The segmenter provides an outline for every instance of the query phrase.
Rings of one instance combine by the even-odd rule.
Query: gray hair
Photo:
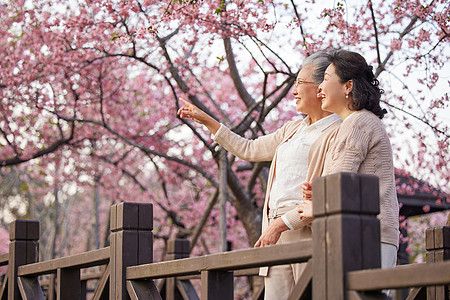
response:
[[[310,65],[315,65],[314,70],[312,75],[312,79],[314,83],[319,84],[323,81],[324,77],[324,73],[327,68],[330,64],[329,58],[328,57],[328,53],[324,52],[317,52],[307,57],[304,61],[302,67],[303,68]]]

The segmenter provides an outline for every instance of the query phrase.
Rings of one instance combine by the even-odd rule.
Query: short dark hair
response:
[[[330,63],[334,65],[336,72],[342,83],[352,80],[353,82],[351,110],[359,110],[366,109],[372,112],[381,119],[387,113],[386,109],[382,109],[380,106],[380,99],[385,90],[379,89],[379,82],[375,77],[373,73],[373,67],[368,65],[363,56],[355,52],[340,49],[342,50],[331,51],[328,57]]]

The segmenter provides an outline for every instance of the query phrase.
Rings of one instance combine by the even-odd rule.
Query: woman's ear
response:
[[[353,89],[353,80],[348,80],[345,84],[346,93],[351,94]]]

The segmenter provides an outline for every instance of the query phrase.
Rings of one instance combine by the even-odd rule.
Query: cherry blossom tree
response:
[[[450,53],[449,3],[443,0],[413,1],[365,1],[325,3],[314,1],[255,1],[144,0],[26,1],[0,1],[0,44],[2,56],[0,67],[1,118],[0,123],[0,162],[2,178],[12,172],[23,174],[29,206],[40,204],[53,212],[54,225],[70,227],[71,221],[55,217],[58,213],[83,220],[83,226],[95,228],[86,249],[107,244],[106,233],[107,209],[111,203],[123,201],[149,201],[154,204],[155,234],[161,249],[167,239],[176,236],[189,237],[195,254],[216,251],[219,218],[216,204],[219,193],[219,148],[204,128],[176,117],[180,97],[185,97],[242,136],[253,138],[273,131],[296,116],[290,92],[303,59],[315,51],[343,48],[361,52],[371,64],[386,93],[382,100],[389,113],[385,123],[392,138],[397,166],[447,191],[450,177],[448,120],[441,119],[448,106],[448,83],[445,74]],[[252,245],[260,235],[261,215],[269,163],[249,163],[228,155],[226,169],[228,238],[236,249]],[[54,247],[71,248],[60,239],[49,243]],[[47,216],[35,212],[31,217]]]

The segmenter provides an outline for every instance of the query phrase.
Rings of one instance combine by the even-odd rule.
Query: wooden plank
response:
[[[360,215],[361,225],[361,234],[362,262],[361,269],[370,269],[381,268],[381,240],[380,223],[379,219],[373,216],[364,215]]]
[[[22,240],[26,240],[27,238],[27,221],[23,220],[16,220],[10,223],[10,228],[9,232],[10,236],[10,241]]]
[[[46,300],[54,300],[56,299],[56,295],[55,282],[56,282],[55,278],[55,274],[51,274],[49,275],[48,286],[47,295],[48,299]]]
[[[348,278],[348,289],[351,290],[362,291],[384,289],[395,289],[411,287],[450,284],[450,261],[445,261],[445,262],[429,264],[414,264],[398,266],[394,268],[388,269],[362,270],[349,272],[347,276]]]
[[[379,187],[379,180],[377,176],[364,174],[358,174],[360,181],[361,205],[361,212],[365,214],[376,215],[380,214]]]
[[[149,280],[132,280],[134,281],[127,280],[126,287],[129,295],[132,300],[162,300],[162,299],[153,281]]]
[[[251,268],[249,269],[235,270],[234,273],[234,277],[251,276],[259,276],[259,268]],[[181,280],[199,280],[202,278],[201,277],[200,273],[197,274],[181,276],[177,276],[178,279]]]
[[[22,265],[26,264],[26,260],[27,256],[26,252],[27,248],[27,241],[21,240],[15,240],[10,242],[9,247],[9,258],[8,271],[7,269],[8,275],[8,299],[19,299],[20,295],[19,289],[17,285],[18,284],[17,279],[18,267]]]
[[[327,243],[327,291],[328,295],[333,295],[333,299],[345,299],[346,278],[344,275],[347,271],[360,270],[362,266],[362,254],[360,216],[349,214],[339,214],[327,216],[327,233],[326,237]]]
[[[201,300],[232,300],[234,296],[234,277],[232,272],[224,271],[201,271]]]
[[[436,286],[428,286],[427,288],[426,286],[427,298],[427,299],[431,300],[435,300],[436,296]],[[428,250],[426,254],[426,263],[434,263],[435,261],[435,250],[429,250]],[[432,245],[430,242],[430,246],[434,249],[434,230],[435,229],[431,228],[431,233],[429,233],[433,239],[432,241]]]
[[[0,255],[0,266],[8,265],[9,259],[9,253],[5,253],[5,254]]]
[[[351,173],[338,173],[326,176],[326,201],[325,206],[327,215],[338,213],[359,213],[361,209],[360,186],[359,174]]]
[[[346,299],[351,300],[386,300],[391,299],[384,294],[378,291],[379,292],[369,292],[363,293],[355,291],[349,291]]]
[[[176,277],[165,278],[165,300],[175,300],[175,299],[179,300],[181,297],[182,296],[177,294],[176,285]]]
[[[25,265],[18,268],[18,276],[34,276],[48,274],[55,272],[59,268],[84,268],[106,264],[109,260],[110,255],[110,251],[109,247],[100,249],[61,258]]]
[[[72,299],[81,299],[80,269],[57,269],[57,277],[56,292],[57,300]]]
[[[99,279],[103,276],[104,272],[105,271],[101,271],[97,272],[94,272],[82,273],[80,279],[83,280],[88,280]]]
[[[41,288],[38,281],[37,277],[19,277],[17,281],[19,290],[22,298],[24,300],[44,300],[45,298]]]
[[[8,274],[5,274],[4,276],[4,280],[3,280],[0,292],[0,299],[2,300],[6,300],[8,295],[7,290],[8,292]]]
[[[109,285],[109,297],[112,299],[117,299],[116,294],[115,285],[116,287],[116,280],[117,261],[116,263],[117,257],[117,240],[117,232],[111,232],[110,237],[110,256],[111,256],[109,264],[110,268]]]
[[[138,212],[139,216],[138,217],[138,226],[139,230],[146,231],[152,231],[153,229],[153,205],[150,203],[140,203],[139,205]]]
[[[409,294],[406,300],[427,300],[426,289],[423,287],[415,287],[411,289]]]
[[[323,299],[327,299],[327,288],[326,290],[327,282],[327,245],[325,237],[326,235],[327,222],[326,217],[321,217],[323,218],[314,219],[312,225],[312,230],[314,238],[313,241],[313,263],[312,267],[313,271],[313,279],[312,283],[313,297],[318,300]]]
[[[39,222],[37,221],[27,220],[26,223],[27,235],[26,239],[31,241],[35,241],[39,240],[39,233],[40,235],[39,226]]]
[[[281,245],[276,245],[264,247],[239,250],[222,253],[211,254],[206,256],[189,258],[130,267],[127,268],[127,279],[158,278],[169,277],[183,275],[199,274],[199,270],[234,270],[280,264],[287,264],[297,262],[305,262],[312,256],[312,239],[307,239],[298,242]]]
[[[237,270],[234,271],[234,275],[235,277],[246,276],[259,276],[259,268],[253,268],[249,269]],[[182,280],[184,278],[180,277],[178,277]]]
[[[117,231],[126,230],[137,230],[139,227],[139,203],[122,202],[122,203],[117,204]]]
[[[434,230],[435,245],[435,249],[450,249],[450,226],[441,226],[439,227],[435,227]]]
[[[81,287],[80,290],[80,295],[81,293],[80,299],[86,299],[87,295],[87,281],[83,280],[80,280]]]
[[[153,233],[150,231],[137,231],[138,235],[138,259],[137,264],[142,265],[140,264],[145,264],[153,262]]]
[[[437,300],[448,300],[449,296],[448,285],[440,285],[435,287],[436,299]],[[434,254],[435,256],[434,261],[435,263],[442,262],[449,259],[450,257],[450,249],[436,249]],[[440,242],[438,243],[439,247],[443,246],[444,245]],[[435,237],[437,236],[435,233]]]
[[[434,233],[434,228],[427,228],[425,232],[426,237],[425,238],[425,242],[426,250],[434,250],[435,248],[434,240],[435,242]]]
[[[313,208],[313,214],[316,218],[325,215],[326,211],[325,205],[326,201],[326,178],[324,177],[319,177],[315,178],[312,184],[313,195],[312,196],[313,202],[312,200]]]
[[[115,204],[111,206],[110,211],[110,231],[113,232],[117,231],[117,204]]]
[[[138,264],[138,231],[134,230],[121,230],[116,233],[116,257],[115,268],[116,266],[115,275],[115,284],[113,287],[115,290],[116,299],[126,299],[127,292],[126,291],[126,268],[129,266],[134,266]],[[132,224],[125,222],[124,226],[132,226]],[[130,211],[125,209],[123,213],[130,213]],[[119,208],[122,206],[118,206],[118,215],[119,213]],[[123,207],[129,207],[128,205]],[[137,221],[136,224],[137,227]]]
[[[178,289],[181,295],[184,300],[199,300],[199,298],[192,283],[188,280],[179,280],[177,279],[176,281]]]
[[[26,255],[26,264],[34,263],[39,261],[39,242],[37,241],[27,241],[26,248],[27,246]]]
[[[109,285],[110,279],[111,261],[107,266],[105,270],[97,283],[97,284],[95,288],[92,300],[105,300],[109,299]]]
[[[310,259],[307,264],[297,283],[295,285],[291,293],[288,298],[288,300],[296,300],[301,299],[308,287],[311,283],[312,279],[312,259]]]
[[[173,239],[168,241],[167,246],[167,254],[179,254],[173,259],[185,258],[189,256],[190,250],[190,244],[189,240],[185,239],[180,239],[176,238],[178,239]]]

